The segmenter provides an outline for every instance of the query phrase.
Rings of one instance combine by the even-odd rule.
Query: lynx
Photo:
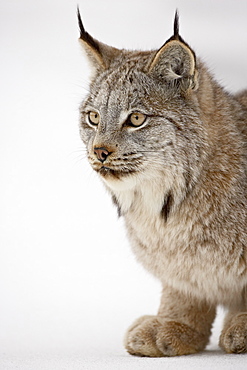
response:
[[[87,149],[88,159],[92,167],[99,175],[118,209],[118,214],[124,218],[129,240],[138,261],[162,282],[162,294],[160,306],[156,316],[144,316],[135,321],[126,334],[125,347],[131,355],[156,357],[192,354],[204,349],[209,340],[217,306],[224,306],[227,312],[219,342],[221,348],[229,353],[242,353],[247,351],[247,142],[247,90],[235,95],[227,93],[213,78],[206,67],[180,35],[177,11],[174,22],[174,34],[158,50],[144,51],[120,50],[99,42],[86,32],[78,11],[81,44],[92,68],[90,91],[80,107],[80,135]]]

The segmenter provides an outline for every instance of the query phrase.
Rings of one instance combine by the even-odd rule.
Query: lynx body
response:
[[[174,24],[174,35],[158,50],[145,52],[120,50],[106,45],[94,39],[84,30],[79,13],[80,41],[92,67],[90,92],[81,105],[81,137],[87,148],[89,162],[102,179],[125,222],[132,248],[138,260],[162,282],[163,290],[160,307],[157,316],[143,316],[132,325],[126,334],[125,345],[129,353],[142,356],[170,356],[194,353],[203,349],[208,342],[217,305],[223,304],[228,310],[220,340],[221,347],[228,352],[238,353],[247,351],[247,172],[247,91],[234,96],[224,91],[212,77],[206,68],[179,34],[177,13]]]

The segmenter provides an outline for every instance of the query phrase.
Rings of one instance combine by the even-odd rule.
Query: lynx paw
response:
[[[231,321],[231,322],[230,326],[224,329],[221,335],[220,340],[220,347],[226,351],[228,353],[243,353],[247,352],[247,314],[242,314],[237,316]]]
[[[133,355],[155,357],[170,356],[183,355],[195,353],[203,349],[207,345],[208,338],[200,334],[193,329],[186,325],[175,321],[166,321],[156,316],[143,316],[136,321],[129,329],[125,338],[125,346],[128,352]]]

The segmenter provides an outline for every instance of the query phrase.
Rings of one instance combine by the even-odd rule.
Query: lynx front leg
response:
[[[221,334],[219,343],[221,348],[225,350],[226,352],[231,353],[247,353],[247,312],[240,312],[236,313],[230,312],[227,316],[225,321],[224,328]]]
[[[208,342],[211,332],[212,323],[215,317],[215,307],[210,307],[205,303],[199,302],[193,298],[186,296],[170,288],[164,288],[160,308],[157,316],[144,316],[138,319],[129,329],[125,338],[125,346],[128,352],[133,355],[154,357],[184,355],[195,353],[204,349]]]
[[[241,293],[241,296],[233,301],[234,306],[230,307],[229,311],[225,319],[224,326],[221,334],[219,343],[222,349],[223,349],[228,353],[247,353],[247,287],[245,287]]]

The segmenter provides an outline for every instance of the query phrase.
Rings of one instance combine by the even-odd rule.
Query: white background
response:
[[[197,356],[184,357],[180,359],[137,359],[126,354],[121,343],[126,329],[134,319],[143,314],[155,314],[159,305],[160,285],[136,262],[126,239],[122,221],[117,219],[117,214],[100,181],[88,165],[78,131],[78,105],[87,91],[89,71],[78,44],[78,29],[76,15],[77,0],[0,0],[0,36],[1,40],[0,77],[0,242],[0,370],[15,369],[70,369],[147,368],[190,368],[196,363],[196,369],[207,368],[242,369],[247,362],[247,357],[225,355],[217,349],[218,324],[209,351]],[[229,91],[234,92],[247,86],[247,1],[239,0],[127,0],[123,1],[109,0],[78,0],[85,27],[94,37],[116,47],[145,49],[158,48],[172,35],[174,14],[177,7],[180,13],[180,33],[208,65],[218,79]]]

